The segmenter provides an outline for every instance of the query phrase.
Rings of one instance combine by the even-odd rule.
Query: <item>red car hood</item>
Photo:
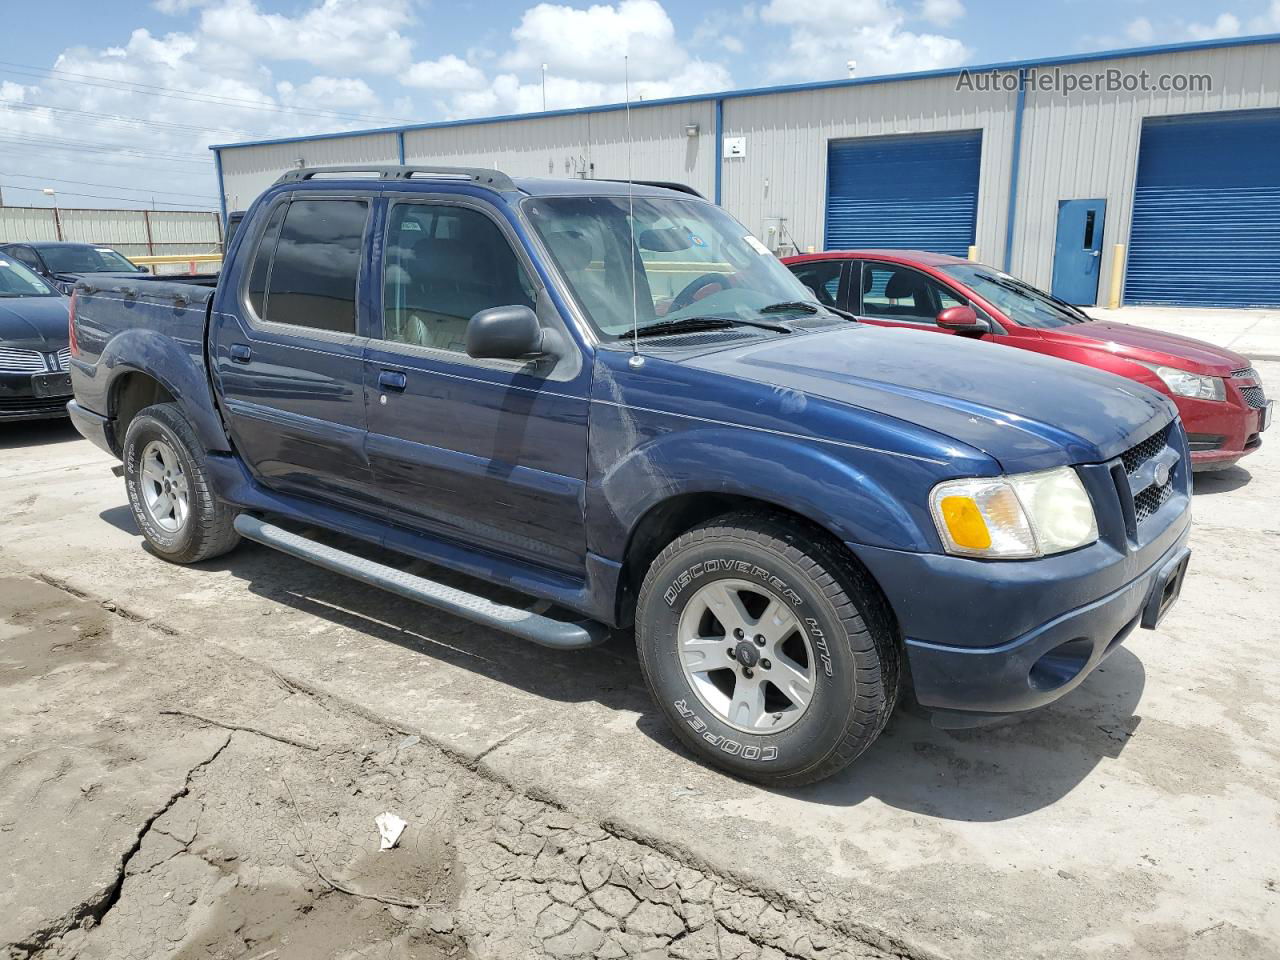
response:
[[[1168,365],[1204,374],[1227,375],[1232,371],[1250,366],[1250,361],[1242,355],[1200,340],[1175,334],[1112,321],[1095,321],[1059,328],[1039,330],[1044,339],[1066,342],[1086,340],[1115,345],[1113,352],[1123,356],[1154,362],[1178,361]],[[1147,352],[1162,353],[1164,357],[1147,356]]]

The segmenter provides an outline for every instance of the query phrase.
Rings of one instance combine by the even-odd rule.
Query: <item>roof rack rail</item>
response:
[[[668,181],[646,180],[630,180],[615,178],[597,178],[607,182],[625,183],[630,182],[636,185],[667,189],[688,194],[701,199],[707,199],[703,194],[691,186],[683,183]]]
[[[302,182],[315,179],[327,179],[331,176],[350,175],[354,178],[363,177],[384,180],[435,179],[466,182],[500,192],[515,191],[517,187],[508,175],[500,171],[485,168],[465,167],[391,165],[370,164],[366,165],[351,165],[304,167],[287,171],[278,178],[274,183]]]

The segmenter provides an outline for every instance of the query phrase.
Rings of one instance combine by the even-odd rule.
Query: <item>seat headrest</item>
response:
[[[894,272],[886,285],[885,292],[886,297],[893,300],[915,298],[922,287],[922,281],[920,277],[912,272],[903,270]]]

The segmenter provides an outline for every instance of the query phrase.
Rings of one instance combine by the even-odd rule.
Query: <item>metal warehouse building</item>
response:
[[[631,104],[631,168],[636,179],[683,181],[715,199],[778,252],[869,246],[925,249],[978,257],[1077,303],[1108,302],[1214,306],[1280,305],[1280,34],[900,75],[754,89]],[[628,170],[627,111],[618,105],[213,147],[225,210],[244,208],[284,171],[302,165],[397,163],[496,167],[515,176],[625,178]]]

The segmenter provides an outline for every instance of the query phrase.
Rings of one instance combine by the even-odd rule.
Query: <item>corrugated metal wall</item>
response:
[[[1162,74],[1203,73],[1213,77],[1212,93],[1075,93],[1067,97],[1047,92],[1027,92],[1019,180],[1012,272],[1039,286],[1047,287],[1051,280],[1058,200],[1106,198],[1107,206],[1099,297],[1104,300],[1111,281],[1112,246],[1128,240],[1143,117],[1280,106],[1280,45],[1268,44],[1139,56],[1069,67],[1079,73],[1113,69],[1134,73],[1145,70],[1154,78]]]
[[[412,130],[405,132],[405,156],[408,163],[499,168],[512,176],[622,178],[627,174],[626,111],[616,110]],[[714,191],[714,103],[708,101],[674,105],[634,106],[631,112],[632,150],[631,163],[635,178],[687,182],[710,198]],[[698,132],[692,138],[685,133],[688,124],[697,124]]]
[[[721,164],[722,204],[775,249],[787,238],[799,249],[822,248],[829,141],[837,139],[977,129],[983,132],[975,245],[982,260],[1004,266],[1017,96],[1016,90],[958,91],[955,75],[724,97],[724,137],[745,137],[744,157],[717,160],[714,99],[637,107],[632,110],[632,164],[636,178],[684,180],[712,197],[717,163]],[[1203,73],[1213,77],[1213,90],[1205,93],[1059,93],[1030,89],[1025,95],[1011,270],[1041,287],[1050,285],[1058,203],[1061,199],[1107,199],[1100,297],[1110,288],[1111,245],[1128,240],[1141,122],[1149,116],[1280,106],[1280,42],[1150,53],[1060,66],[1062,72],[1091,74],[1112,70],[1149,75]],[[517,175],[621,177],[626,173],[625,112],[605,109],[550,116],[442,126],[405,131],[406,159],[411,162],[497,167]],[[300,158],[309,164],[397,161],[395,133],[221,149],[228,208],[238,210]],[[687,123],[698,123],[697,137],[684,136]]]
[[[333,138],[296,143],[272,144],[220,151],[227,211],[247,209],[254,199],[284,172],[302,165],[311,166],[368,163],[398,163],[397,134],[389,133]]]
[[[976,244],[987,257],[1003,244],[1004,214],[1011,154],[1012,106],[1017,94],[959,94],[954,76],[840,88],[788,92],[724,101],[724,135],[746,137],[745,157],[724,160],[722,203],[770,246],[775,246],[781,216],[786,218],[786,230],[801,250],[823,248],[828,141],[836,139],[923,132],[981,129],[982,138]]]
[[[158,211],[131,209],[92,209],[60,208],[56,211],[46,207],[0,207],[0,242],[27,241],[54,241],[59,239],[58,226],[60,220],[62,240],[104,244],[130,256],[214,253],[220,250],[221,234],[219,214],[209,211]]]

